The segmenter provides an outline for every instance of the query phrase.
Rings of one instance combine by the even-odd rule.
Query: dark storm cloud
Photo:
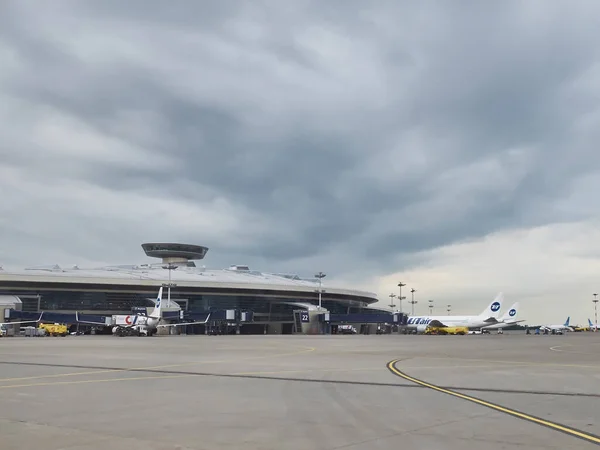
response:
[[[407,264],[406,254],[488,234],[501,229],[566,220],[553,213],[553,203],[567,194],[574,177],[599,169],[600,155],[593,147],[599,133],[575,125],[590,106],[577,80],[597,61],[598,14],[592,1],[577,8],[531,7],[518,2],[486,3],[468,2],[464,8],[428,2],[406,8],[395,2],[381,2],[368,9],[358,2],[180,2],[167,4],[146,1],[54,2],[53,7],[22,1],[3,4],[0,48],[9,68],[2,76],[2,96],[13,102],[26,102],[33,117],[43,107],[80,121],[95,135],[119,141],[121,157],[134,147],[169,159],[173,164],[115,165],[110,157],[87,164],[83,157],[75,170],[63,162],[52,174],[40,172],[48,160],[28,157],[33,151],[13,129],[11,145],[19,146],[19,152],[0,147],[1,163],[24,169],[32,177],[84,180],[98,188],[125,193],[147,192],[147,185],[159,185],[160,196],[200,203],[223,199],[247,211],[237,226],[248,239],[231,240],[227,233],[208,242],[192,230],[164,222],[163,235],[197,242],[215,249],[208,258],[220,263],[237,258],[280,266],[312,264],[319,256],[333,268],[350,271],[365,257],[367,267],[390,267],[389,263]],[[85,223],[116,242],[105,248],[104,260],[127,245],[135,255],[144,232],[111,232],[117,224],[103,216],[112,206],[105,203],[95,218],[73,216],[73,223]],[[67,228],[45,230],[57,242],[70,234]],[[18,126],[28,131],[28,113],[21,107]],[[131,216],[141,214],[132,203]]]

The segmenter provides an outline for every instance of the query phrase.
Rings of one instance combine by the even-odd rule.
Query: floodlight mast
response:
[[[322,279],[327,276],[326,275],[326,274],[322,272],[318,272],[315,276],[319,280],[318,301],[318,307],[320,311],[322,308]]]
[[[594,297],[593,301],[594,305],[595,323],[595,330],[597,333],[598,329],[598,325],[597,308],[598,301],[599,301],[597,297],[598,295],[597,293],[593,293]]]
[[[392,293],[388,295],[389,296],[391,300],[390,301],[390,305],[389,305],[392,310],[394,309],[396,305],[394,303],[394,299],[396,296],[396,294]]]
[[[402,313],[402,300],[406,298],[404,297],[402,297],[402,287],[407,285],[399,281],[398,285],[399,289],[398,301],[399,299],[399,312]]]
[[[419,302],[414,300],[414,294],[416,291],[417,290],[413,288],[410,292],[411,292],[411,302],[410,302],[412,306],[411,311],[412,316],[414,316],[414,305]]]

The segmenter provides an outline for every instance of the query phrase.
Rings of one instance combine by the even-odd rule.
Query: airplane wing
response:
[[[507,324],[511,324],[510,325],[518,323],[523,322],[526,320],[524,319],[520,320],[512,321],[508,322],[504,322]]]
[[[206,324],[208,321],[210,317],[210,313],[204,321],[190,322],[181,323],[167,324],[163,324],[157,325],[157,328],[162,327],[182,326],[188,325],[201,324]]]
[[[168,327],[172,327],[190,325],[199,324],[203,324],[207,323],[204,321],[200,321],[202,322],[193,322],[181,323],[167,324],[163,324],[157,325],[157,328]]]
[[[0,322],[0,325],[12,325],[17,324],[32,323],[36,323],[40,321],[43,315],[43,313],[41,313],[39,318],[36,320],[19,321],[11,322]]]
[[[493,317],[490,317],[486,319],[485,318],[484,322],[489,323],[500,323],[497,319]]]

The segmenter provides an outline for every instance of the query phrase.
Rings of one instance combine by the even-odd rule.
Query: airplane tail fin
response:
[[[149,315],[149,317],[156,318],[161,318],[162,316],[162,301],[163,287],[161,286],[158,293],[156,300],[155,306],[153,310]]]
[[[517,316],[519,307],[519,302],[515,302],[503,316],[501,320],[504,322],[514,322]]]
[[[564,325],[565,327],[569,327],[570,317],[570,315],[565,322]]]
[[[486,308],[480,315],[480,317],[491,318],[498,319],[504,298],[503,293],[499,293],[496,297]]]
[[[591,320],[591,319],[588,318],[588,323],[590,328],[593,328],[594,326],[594,325]]]

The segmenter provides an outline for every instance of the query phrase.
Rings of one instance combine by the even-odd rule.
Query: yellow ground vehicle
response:
[[[428,327],[425,332],[425,334],[448,335],[446,334],[455,335],[464,335],[468,334],[468,327]]]
[[[45,324],[43,323],[39,325],[40,330],[41,329],[45,330],[47,335],[52,336],[67,336],[68,332],[68,329],[66,325],[62,324]]]

